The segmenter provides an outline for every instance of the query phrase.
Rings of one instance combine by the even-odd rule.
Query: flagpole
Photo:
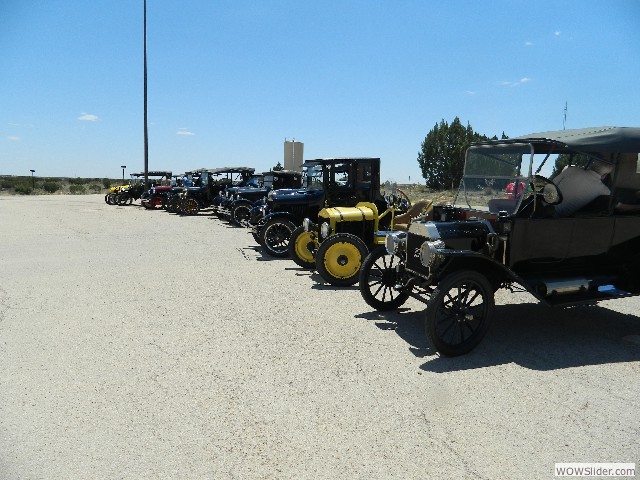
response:
[[[147,42],[146,19],[146,0],[143,1],[144,11],[144,30],[143,34],[144,38],[144,176],[145,188],[149,189],[148,170],[148,133],[147,110]]]

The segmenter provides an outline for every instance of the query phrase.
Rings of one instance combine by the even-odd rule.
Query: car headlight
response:
[[[303,223],[302,221],[303,230],[306,232],[310,232],[311,228],[311,220],[308,218],[304,218]]]
[[[385,247],[387,251],[390,255],[394,255],[397,251],[397,239],[395,235],[391,234],[387,234],[385,238]]]
[[[402,232],[400,233],[396,232],[387,234],[385,238],[385,247],[388,253],[392,255],[397,255],[401,251],[405,250],[406,237],[406,233]]]
[[[331,227],[330,227],[329,223],[325,222],[323,223],[322,224],[320,230],[320,234],[322,238],[326,238],[330,235],[331,231]]]
[[[430,268],[441,260],[443,256],[440,252],[440,249],[445,247],[442,241],[438,240],[439,241],[426,241],[421,245],[420,250],[420,260],[423,266]]]

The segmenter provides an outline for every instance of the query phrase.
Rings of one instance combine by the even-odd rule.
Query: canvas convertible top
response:
[[[576,129],[544,132],[525,135],[509,139],[474,143],[474,146],[509,144],[518,143],[524,141],[528,142],[553,144],[556,153],[562,153],[562,150],[570,150],[588,152],[608,152],[631,153],[640,152],[640,128],[632,127],[622,127],[604,126]]]

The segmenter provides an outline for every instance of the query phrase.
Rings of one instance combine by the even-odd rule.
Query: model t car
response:
[[[305,218],[302,225],[293,232],[289,244],[289,255],[300,267],[315,269],[326,282],[336,286],[347,286],[355,284],[358,280],[360,268],[364,259],[372,248],[384,244],[385,236],[379,232],[391,230],[398,224],[411,217],[408,209],[419,210],[414,215],[430,208],[431,202],[421,201],[412,207],[410,199],[400,189],[383,196],[379,195],[373,202],[360,202],[353,207],[334,206],[322,209],[315,219]]]
[[[377,200],[380,195],[379,180],[380,158],[331,158],[305,161],[303,165],[304,176],[304,188],[291,190],[274,190],[269,193],[265,204],[255,208],[251,219],[254,237],[269,255],[276,257],[286,257],[289,253],[289,242],[292,232],[301,225],[305,217],[316,218],[320,210],[329,206],[354,206],[359,202],[367,201],[372,202]]]
[[[143,206],[152,191],[147,189],[144,183],[145,173],[130,173],[131,180],[127,185],[116,187],[112,187],[110,193],[105,197],[105,201],[109,204],[116,205],[125,205],[130,204],[135,200],[141,199]],[[171,178],[171,171],[148,171],[146,175],[150,183],[154,185]]]
[[[255,169],[246,167],[223,167],[210,169],[203,168],[196,171],[200,176],[193,186],[184,188],[180,194],[179,206],[178,211],[187,215],[195,215],[201,210],[210,207],[214,198],[218,195],[220,191],[232,185],[243,186],[253,175]]]
[[[244,226],[248,225],[251,210],[255,202],[265,197],[271,190],[300,188],[301,184],[302,176],[301,172],[286,170],[271,171],[262,173],[262,185],[237,187],[230,187],[221,192],[221,197],[218,203],[217,212],[220,217],[227,219],[232,223],[238,226]]]
[[[555,306],[585,304],[640,294],[640,204],[640,128],[599,127],[534,134],[507,140],[498,140],[473,144],[467,151],[463,177],[453,205],[435,206],[429,218],[412,222],[406,231],[387,234],[385,248],[375,250],[366,259],[360,274],[360,292],[368,304],[378,310],[396,309],[412,294],[426,302],[425,329],[435,348],[444,355],[459,355],[470,351],[481,341],[490,325],[494,306],[494,294],[498,289],[525,290],[542,303]]]

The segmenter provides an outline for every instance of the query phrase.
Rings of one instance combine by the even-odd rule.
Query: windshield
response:
[[[305,178],[303,183],[307,189],[323,189],[323,169],[321,164],[314,164],[306,167],[303,173]]]
[[[470,148],[467,153],[463,177],[454,202],[456,206],[494,212],[505,211],[510,214],[515,212],[523,196],[529,189],[529,175],[543,169],[547,163],[549,155],[533,155],[531,144],[510,144],[504,145],[479,146]],[[530,164],[533,157],[534,163]]]
[[[256,176],[252,176],[254,177],[249,178],[246,183],[246,186],[256,187],[257,188],[261,186],[262,177]]]
[[[263,179],[263,183],[264,187],[270,188],[273,186],[274,180],[274,175],[272,174],[265,174]]]

